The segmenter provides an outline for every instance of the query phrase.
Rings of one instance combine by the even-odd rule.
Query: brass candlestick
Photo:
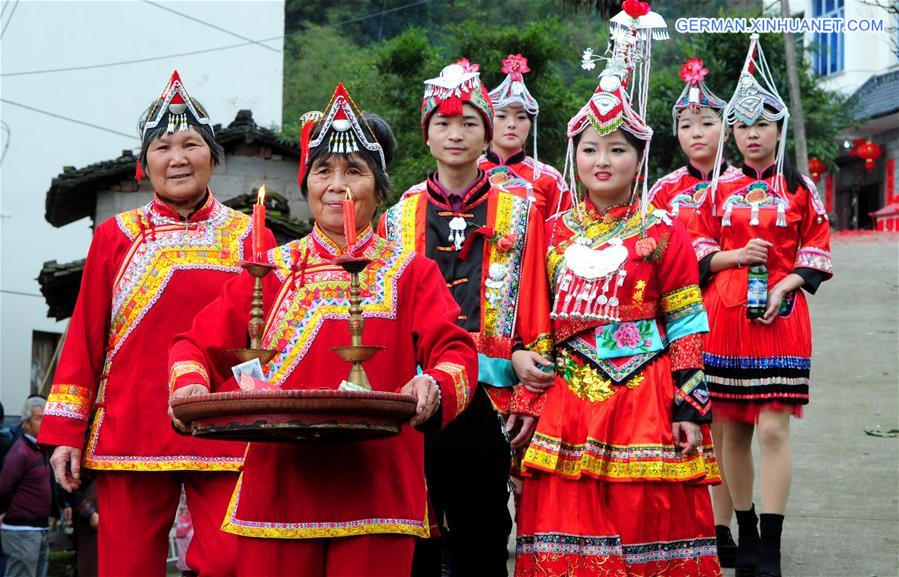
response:
[[[362,345],[362,334],[364,326],[364,320],[362,316],[360,274],[371,261],[364,258],[343,257],[335,260],[335,263],[350,274],[351,280],[349,291],[349,310],[350,316],[348,320],[351,337],[351,344],[347,346],[332,347],[333,351],[337,353],[343,360],[353,364],[346,382],[371,390],[370,384],[362,363],[370,359],[385,347],[366,345]]]
[[[274,266],[266,263],[241,261],[239,265],[250,273],[254,280],[250,313],[250,320],[248,324],[248,332],[250,339],[250,348],[240,349],[228,349],[233,353],[243,362],[258,358],[263,365],[269,362],[279,351],[260,348],[264,325],[263,296],[263,277],[275,268]]]

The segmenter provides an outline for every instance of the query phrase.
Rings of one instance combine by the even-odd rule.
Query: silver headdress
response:
[[[750,126],[761,118],[773,122],[783,121],[780,138],[776,155],[776,175],[780,177],[783,172],[789,117],[789,111],[784,101],[779,94],[768,66],[757,33],[750,35],[750,45],[735,92],[723,111],[723,121],[730,126],[740,122]],[[722,130],[716,160],[716,166],[711,184],[710,198],[712,203],[713,214],[717,212],[717,191],[722,161],[725,135],[726,131]],[[775,178],[773,188],[775,193],[779,192],[782,178]],[[760,78],[764,86],[756,79],[756,75]]]

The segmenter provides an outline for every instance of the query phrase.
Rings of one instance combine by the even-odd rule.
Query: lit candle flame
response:
[[[345,198],[348,200],[353,200],[353,194],[348,184],[345,188],[346,193]]]
[[[257,199],[257,204],[264,205],[264,204],[266,193],[265,185],[263,184],[259,187]]]

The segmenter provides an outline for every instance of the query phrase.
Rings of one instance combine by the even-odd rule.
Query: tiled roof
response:
[[[849,102],[851,116],[858,121],[863,121],[880,117],[899,111],[899,70],[870,77],[852,96]]]
[[[135,169],[136,158],[131,150],[126,150],[116,159],[95,163],[79,169],[72,167],[64,167],[63,172],[53,179],[46,196],[45,209],[45,219],[54,226],[59,227],[94,214],[97,192],[130,179]],[[243,145],[256,145],[269,148],[274,153],[298,159],[298,142],[283,139],[271,130],[257,125],[253,119],[251,110],[240,110],[232,124],[225,128],[215,125],[216,140],[227,151]]]
[[[83,259],[73,262],[60,264],[55,261],[45,262],[37,279],[48,306],[47,316],[60,320],[70,317],[73,311],[79,292],[85,261]]]

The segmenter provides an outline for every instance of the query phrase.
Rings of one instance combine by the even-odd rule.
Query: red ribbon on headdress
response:
[[[308,150],[312,132],[316,126],[317,122],[310,120],[303,123],[300,134],[298,180],[298,184],[301,188],[303,180],[308,169],[306,165],[309,155],[309,150]]]

